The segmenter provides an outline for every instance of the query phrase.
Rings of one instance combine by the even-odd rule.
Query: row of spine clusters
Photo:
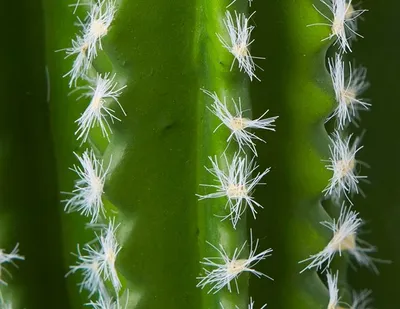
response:
[[[247,110],[243,110],[241,98],[232,98],[222,97],[216,94],[224,89],[212,90],[200,89],[213,101],[206,109],[215,116],[220,123],[213,132],[223,128],[228,129],[229,134],[226,143],[225,152],[209,157],[209,166],[205,167],[207,171],[214,179],[214,183],[200,184],[208,191],[213,191],[202,195],[198,194],[199,200],[212,199],[226,199],[225,208],[214,214],[223,221],[227,219],[231,222],[233,233],[237,232],[237,226],[240,220],[246,220],[246,213],[250,211],[255,220],[258,212],[263,206],[255,200],[253,194],[256,187],[262,184],[262,179],[269,173],[270,168],[258,172],[256,141],[266,142],[253,132],[258,129],[274,131],[276,117],[265,118],[267,111],[258,118],[252,119],[246,116]],[[259,277],[272,278],[261,272],[256,270],[255,266],[273,253],[271,248],[257,253],[260,240],[253,241],[252,231],[250,228],[250,242],[241,244],[233,250],[228,250],[226,246],[222,243],[215,244],[207,242],[215,251],[216,256],[206,257],[200,262],[203,266],[202,274],[198,278],[197,287],[208,289],[208,293],[217,293],[226,288],[231,293],[240,293],[237,280],[242,273],[247,272]],[[245,13],[231,12],[229,7],[236,1],[233,1],[227,8],[223,22],[226,33],[216,33],[221,45],[234,57],[231,67],[231,71],[237,62],[239,71],[245,73],[251,81],[260,79],[254,74],[257,66],[253,60],[259,57],[252,57],[250,53],[251,35],[254,27],[249,23],[255,12],[247,16]],[[240,308],[236,305],[222,298],[219,307]],[[254,308],[255,301],[250,297],[247,309]],[[252,1],[248,1],[250,6]]]
[[[331,30],[330,35],[325,39],[334,40],[334,47],[338,47],[333,57],[328,59],[328,65],[336,100],[336,106],[333,112],[326,121],[334,126],[330,139],[330,155],[326,168],[333,173],[329,183],[323,191],[325,196],[337,210],[338,218],[331,221],[325,221],[320,223],[332,232],[332,236],[328,243],[321,251],[311,255],[299,263],[307,263],[307,265],[301,272],[312,269],[326,273],[326,281],[329,293],[328,309],[350,308],[355,309],[368,309],[371,303],[370,290],[364,290],[358,293],[353,291],[351,303],[343,301],[340,296],[344,291],[340,292],[338,287],[339,271],[334,272],[331,268],[331,263],[336,256],[349,258],[357,264],[371,269],[377,273],[376,260],[369,255],[376,251],[376,248],[358,237],[364,223],[355,209],[351,199],[356,194],[364,195],[359,186],[361,181],[366,182],[367,177],[359,174],[359,164],[366,166],[366,164],[356,159],[357,152],[362,149],[360,137],[353,138],[351,131],[353,127],[359,128],[360,111],[369,109],[371,103],[360,97],[370,84],[366,80],[366,69],[362,67],[353,67],[351,62],[343,60],[352,52],[351,41],[362,36],[358,33],[357,20],[366,10],[354,7],[351,0],[332,0],[326,1],[320,0],[321,6],[314,6],[318,13],[328,21],[325,25],[329,26]]]
[[[66,58],[73,58],[72,68],[63,76],[70,78],[69,87],[73,88],[72,92],[80,92],[79,100],[85,100],[87,104],[86,108],[76,121],[77,127],[75,134],[81,146],[85,143],[90,146],[80,154],[74,153],[79,163],[70,169],[76,173],[77,178],[72,192],[64,193],[68,197],[64,200],[66,213],[77,212],[91,220],[86,226],[93,231],[95,239],[81,246],[77,244],[77,253],[72,253],[77,259],[76,265],[70,266],[70,270],[67,275],[74,273],[81,273],[80,291],[86,290],[89,298],[87,305],[97,309],[118,309],[123,307],[121,303],[122,285],[115,264],[122,245],[118,243],[116,233],[119,226],[115,216],[110,216],[104,205],[104,186],[111,169],[111,159],[106,163],[90,141],[90,131],[97,130],[108,142],[112,133],[110,122],[121,121],[116,115],[113,105],[118,107],[125,116],[126,114],[118,99],[126,86],[118,86],[117,75],[110,72],[100,73],[95,69],[94,61],[99,53],[103,49],[102,40],[107,35],[114,20],[117,9],[115,0],[89,0],[79,2],[74,5],[74,15],[81,11],[86,11],[84,19],[77,17],[78,34],[72,41],[72,46],[63,50],[66,54]],[[129,291],[124,291],[127,296]]]

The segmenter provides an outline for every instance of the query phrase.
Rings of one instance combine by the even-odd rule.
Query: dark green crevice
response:
[[[260,75],[262,83],[251,83],[253,109],[256,117],[269,108],[271,115],[279,115],[275,134],[268,132],[260,135],[268,142],[258,144],[260,165],[273,167],[266,180],[268,185],[255,191],[256,198],[265,208],[254,224],[258,236],[264,246],[272,246],[274,250],[272,258],[266,263],[261,265],[261,270],[274,278],[274,283],[265,282],[261,284],[252,279],[251,288],[254,297],[259,305],[266,303],[273,308],[322,308],[326,306],[329,298],[327,292],[314,269],[299,275],[299,271],[307,265],[297,262],[320,250],[329,239],[329,235],[318,222],[330,219],[319,202],[322,196],[322,191],[329,178],[329,174],[325,169],[322,161],[328,154],[328,138],[323,126],[324,118],[329,112],[333,102],[331,84],[324,66],[324,58],[328,43],[319,42],[327,33],[327,28],[306,26],[319,21],[312,6],[313,1],[300,1],[296,4],[279,1],[254,2],[254,9],[264,15],[256,19],[255,42],[252,53],[258,56],[265,56],[266,60],[259,62],[265,71]]]
[[[288,177],[286,168],[287,162],[282,149],[278,147],[281,142],[287,140],[289,129],[284,122],[289,113],[286,105],[282,104],[284,98],[286,73],[290,67],[289,60],[283,56],[282,51],[286,45],[287,40],[285,23],[283,19],[274,19],[273,16],[282,16],[283,10],[280,1],[271,1],[265,2],[255,1],[251,8],[258,12],[255,19],[256,27],[253,34],[255,41],[252,47],[252,54],[267,58],[256,62],[262,67],[264,71],[258,71],[261,82],[255,82],[251,83],[253,113],[256,118],[268,109],[271,116],[280,115],[276,122],[276,132],[259,132],[261,137],[268,143],[257,143],[257,149],[259,156],[259,163],[261,167],[271,167],[271,171],[265,178],[266,185],[257,189],[255,193],[255,198],[264,208],[259,214],[256,222],[251,218],[248,225],[253,227],[255,234],[260,240],[260,247],[272,247],[274,251],[272,256],[259,266],[258,270],[274,278],[273,282],[265,280],[260,284],[257,279],[250,280],[251,295],[256,302],[258,308],[266,302],[270,308],[285,308],[285,296],[282,290],[282,278],[288,276],[286,269],[287,257],[282,249],[285,243],[286,215],[277,215],[274,209],[283,208],[290,204],[290,194],[287,182]]]
[[[58,188],[53,144],[50,129],[47,95],[46,64],[44,58],[44,28],[41,1],[21,1],[7,3],[7,9],[0,12],[0,22],[4,33],[3,42],[7,43],[0,50],[3,62],[0,78],[0,85],[2,93],[0,123],[1,185],[0,200],[2,235],[0,235],[1,246],[8,254],[18,241],[21,255],[25,256],[25,261],[17,261],[18,268],[7,264],[12,279],[2,272],[6,281],[10,283],[9,287],[0,286],[0,290],[13,294],[15,307],[35,309],[52,308],[69,308],[66,292],[64,274],[66,270],[63,264],[60,214],[58,206]]]

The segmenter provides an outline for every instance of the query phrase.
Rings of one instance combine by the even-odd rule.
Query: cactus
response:
[[[362,309],[373,308],[392,308],[395,303],[396,248],[396,194],[386,194],[397,189],[394,160],[386,160],[382,136],[389,137],[396,112],[393,94],[394,70],[399,67],[396,45],[380,32],[392,34],[397,1],[391,0],[392,9],[366,0],[361,4],[346,0],[303,0],[293,1],[229,0],[168,1],[156,0],[81,0],[75,3],[64,0],[24,0],[8,4],[1,17],[8,47],[0,49],[5,61],[1,75],[3,114],[0,141],[0,211],[0,308],[90,308],[101,309],[196,308],[221,309],[294,308]],[[390,58],[390,69],[382,66]],[[381,76],[387,68],[390,78]],[[14,23],[22,17],[25,23]]]

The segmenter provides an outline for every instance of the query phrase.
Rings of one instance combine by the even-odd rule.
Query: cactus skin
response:
[[[122,72],[127,79],[127,89],[120,101],[128,115],[117,127],[106,153],[121,152],[121,158],[110,179],[105,193],[123,215],[126,222],[133,227],[125,236],[124,251],[120,254],[119,268],[133,294],[131,298],[139,297],[138,308],[155,308],[159,307],[174,308],[196,307],[201,302],[195,279],[198,273],[197,225],[195,185],[196,142],[191,140],[196,134],[196,100],[198,89],[195,64],[191,58],[184,56],[193,53],[193,30],[195,26],[195,15],[194,4],[190,1],[181,1],[172,6],[169,2],[157,1],[142,2],[124,1],[119,7],[115,25],[121,24],[125,26],[112,28],[108,36],[107,49],[110,59]],[[127,44],[119,44],[121,36],[131,38]],[[163,258],[163,263],[158,263],[159,258]]]
[[[258,62],[266,71],[256,71],[262,82],[250,83],[244,73],[229,70],[232,57],[222,46],[214,34],[223,30],[222,20],[228,1],[184,0],[171,4],[161,0],[141,1],[124,1],[119,2],[117,16],[109,33],[103,42],[104,50],[94,64],[99,72],[114,71],[127,86],[120,100],[128,116],[117,113],[123,122],[114,124],[111,142],[107,143],[97,132],[91,133],[91,144],[106,161],[112,156],[112,171],[106,183],[104,200],[107,210],[118,211],[117,221],[122,224],[118,234],[123,249],[118,257],[117,266],[123,285],[131,291],[128,308],[220,308],[219,301],[226,299],[245,309],[250,294],[255,299],[257,308],[268,302],[268,308],[325,308],[328,300],[327,291],[314,271],[298,274],[302,267],[296,263],[322,247],[330,235],[317,222],[330,218],[318,204],[329,175],[320,159],[328,157],[328,138],[322,124],[333,106],[333,96],[329,77],[324,69],[324,57],[330,42],[319,42],[328,33],[326,27],[304,27],[323,20],[311,6],[319,1],[253,1],[251,9],[257,11],[252,54],[268,58]],[[78,292],[79,275],[63,278],[69,267],[75,263],[76,244],[90,241],[94,235],[84,227],[88,220],[76,214],[64,214],[58,191],[71,191],[75,175],[67,169],[76,163],[73,151],[83,152],[87,145],[81,147],[75,136],[76,120],[85,107],[85,101],[74,102],[76,95],[69,96],[68,80],[60,77],[70,69],[71,61],[54,51],[68,46],[76,31],[69,1],[43,0],[45,42],[20,41],[11,35],[5,38],[21,52],[14,56],[14,49],[1,50],[4,59],[19,58],[4,70],[11,73],[1,82],[4,97],[17,103],[10,105],[6,99],[1,125],[1,212],[2,232],[11,238],[1,239],[1,247],[9,247],[19,241],[27,259],[17,270],[13,269],[10,289],[17,308],[79,308],[88,301],[87,294]],[[217,200],[198,201],[194,193],[202,193],[199,183],[211,183],[212,179],[202,166],[209,164],[207,156],[222,153],[226,146],[227,130],[212,132],[219,122],[205,107],[212,101],[199,90],[203,87],[211,91],[226,91],[228,97],[240,96],[246,108],[252,106],[252,115],[260,115],[267,109],[280,116],[276,133],[261,133],[267,144],[258,143],[259,163],[263,168],[273,166],[266,178],[267,186],[255,190],[256,200],[265,206],[256,219],[243,217],[235,232],[228,221],[222,223],[214,217],[215,209],[223,209],[224,203]],[[215,254],[204,241],[218,242],[223,228],[231,250],[244,242],[251,226],[263,249],[273,247],[273,256],[260,263],[257,269],[275,278],[275,282],[242,275],[239,281],[241,295],[224,291],[214,295],[196,287],[201,258]],[[383,189],[375,184],[366,190],[367,200],[357,199],[361,213],[372,219],[373,242],[382,250],[382,257],[396,261],[394,227],[386,231],[379,226],[396,218],[396,206],[383,213],[378,207],[382,202]],[[366,139],[366,162],[371,163],[377,184],[384,182],[391,164],[381,159],[384,146],[372,151],[378,137],[391,131],[382,126],[393,113],[381,112],[363,116],[363,126],[377,133]],[[380,39],[372,17],[368,16],[369,27],[362,31],[367,36],[375,34],[374,40],[357,42],[356,58],[372,71],[371,80],[376,85],[371,92],[372,101],[381,101],[382,93],[378,84],[389,88],[380,77],[383,73],[368,53],[368,46]],[[383,279],[364,275],[369,280],[350,278],[363,289],[366,282],[373,288],[377,308],[389,308],[395,299],[395,289],[390,289],[391,297],[384,297],[395,272],[396,264],[383,270]],[[4,29],[23,12],[29,22],[33,16],[41,16],[39,3],[25,2],[12,4],[10,10],[19,14],[3,14]],[[50,74],[50,116],[47,110],[45,64]],[[42,30],[40,26],[20,30],[38,38]],[[20,80],[19,72],[28,68],[29,73],[18,87],[9,81]],[[230,9],[246,11],[247,1],[237,1]],[[40,46],[26,58],[22,51],[25,45]],[[377,11],[380,5],[366,2],[364,6]],[[46,289],[37,289],[35,278],[40,278]],[[35,89],[37,96],[29,97],[23,90]],[[381,22],[379,30],[394,25]],[[234,147],[229,147],[226,155],[233,156]],[[27,152],[33,162],[24,161]],[[378,168],[384,164],[386,168],[381,173]],[[43,44],[47,51],[43,61]],[[16,235],[9,230],[10,221]],[[49,270],[47,278],[42,269]],[[27,190],[22,195],[21,186]]]

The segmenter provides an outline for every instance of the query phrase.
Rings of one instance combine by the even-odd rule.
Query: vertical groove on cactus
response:
[[[43,17],[40,0],[26,1],[7,3],[7,8],[0,11],[0,24],[4,31],[2,48],[0,48],[0,55],[3,60],[0,78],[1,104],[0,125],[0,268],[0,279],[8,284],[0,283],[0,308],[43,308],[43,303],[56,304],[59,309],[68,308],[68,299],[64,290],[63,265],[61,254],[60,218],[57,208],[57,185],[54,181],[55,175],[55,163],[51,139],[47,96],[50,77],[46,75],[46,64],[44,59],[43,24]],[[9,254],[16,254],[11,262]],[[24,255],[25,261],[20,260]]]
[[[260,214],[257,224],[257,236],[267,238],[274,237],[273,245],[275,254],[270,261],[273,269],[268,273],[276,279],[275,284],[268,288],[251,280],[250,285],[254,298],[269,302],[269,306],[279,308],[325,308],[329,301],[328,292],[315,271],[309,271],[299,274],[303,266],[297,263],[324,246],[330,235],[319,225],[319,221],[330,220],[319,202],[329,176],[321,160],[327,155],[328,136],[323,125],[326,118],[332,107],[332,92],[329,76],[325,69],[325,55],[329,43],[321,40],[328,36],[329,30],[323,27],[306,27],[323,19],[313,7],[314,1],[299,1],[294,5],[283,2],[276,3],[254,2],[252,9],[268,13],[257,27],[265,31],[262,36],[256,34],[255,51],[267,48],[265,72],[259,76],[269,87],[256,85],[252,86],[255,111],[260,110],[268,104],[279,116],[279,130],[266,147],[260,148],[260,160],[272,162],[271,172],[276,176],[268,182],[266,190],[256,192],[259,202],[267,205],[265,213]],[[279,22],[276,21],[275,16],[279,16]],[[267,46],[272,41],[275,45]],[[277,43],[281,38],[282,44]],[[272,103],[270,97],[275,99]],[[279,201],[279,206],[274,203]]]

